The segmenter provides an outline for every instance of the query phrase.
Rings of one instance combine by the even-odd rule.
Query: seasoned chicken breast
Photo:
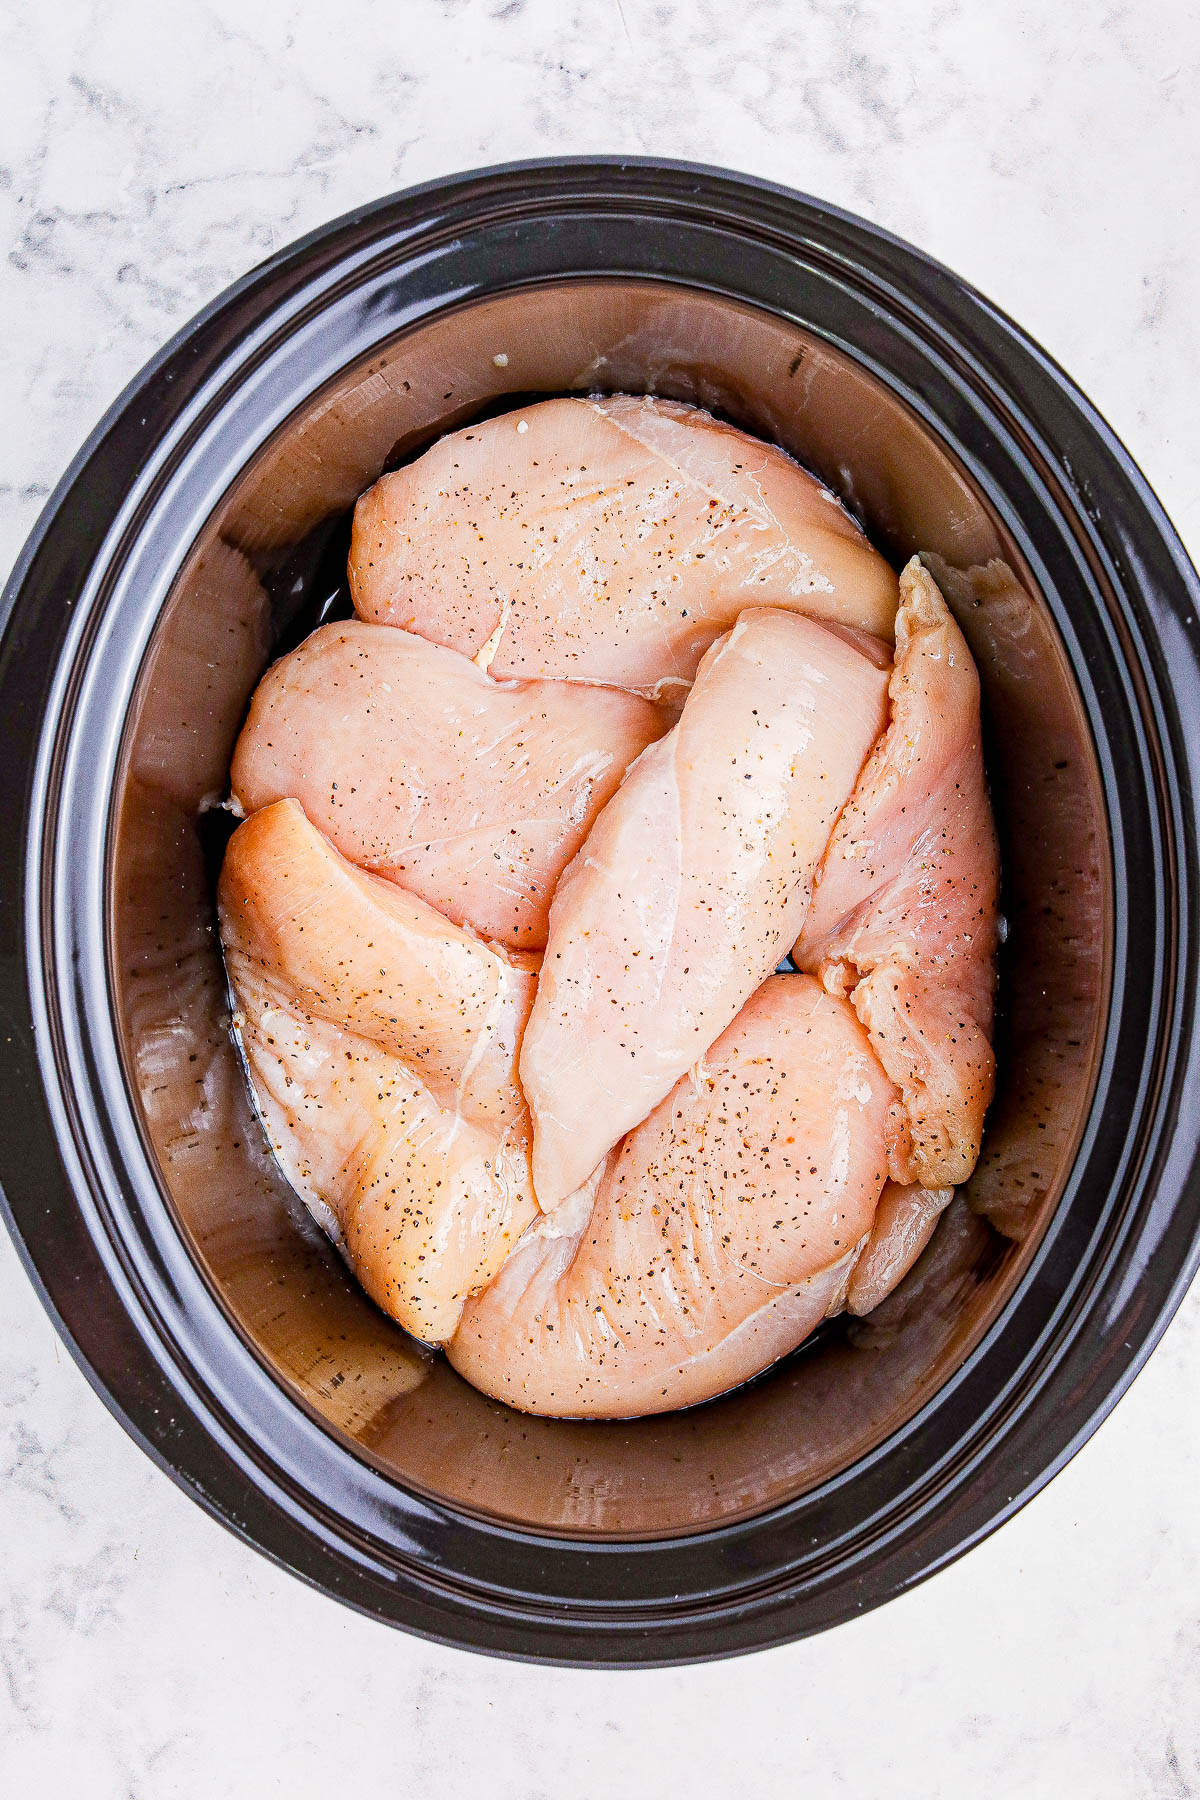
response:
[[[382,477],[358,503],[349,562],[355,608],[364,619],[400,626],[490,664],[492,674],[604,683],[662,698],[687,687],[709,645],[749,606],[782,607],[891,638],[897,602],[896,577],[836,499],[783,452],[719,422],[697,408],[662,399],[620,396],[549,400],[445,436],[409,466]]]
[[[551,910],[548,948],[521,1055],[521,1079],[534,1118],[534,1181],[542,1208],[553,1207],[584,1182],[623,1133],[644,1119],[715,1040],[789,948],[805,915],[817,862],[886,715],[887,659],[876,639],[851,639],[796,614],[751,609],[706,656],[677,726],[635,764],[560,882]]]
[[[348,566],[356,619],[323,627],[262,678],[232,759],[232,801],[247,816],[229,842],[217,899],[237,1037],[274,1155],[378,1305],[484,1392],[531,1414],[622,1419],[689,1406],[734,1388],[798,1346],[827,1316],[872,1311],[914,1266],[976,1160],[991,1087],[999,861],[982,760],[978,673],[933,578],[915,558],[898,579],[837,501],[783,452],[680,402],[623,395],[543,401],[452,434],[360,497]],[[775,973],[789,946],[800,973]],[[926,1282],[936,1245],[906,1292]]]
[[[931,576],[915,558],[902,574],[888,729],[869,758],[821,863],[811,905],[793,955],[799,967],[816,973],[830,992],[848,995],[884,1067],[903,1095],[889,1143],[890,1172],[899,1183],[943,1188],[965,1181],[975,1165],[994,1078],[992,1031],[998,911],[999,858],[981,751],[978,675],[965,643]]]
[[[540,949],[545,944],[549,903],[559,876],[631,763],[671,722],[662,710],[631,694],[552,681],[496,682],[465,657],[401,630],[354,621],[323,626],[269,671],[258,686],[234,756],[231,778],[234,797],[247,815],[283,797],[298,800],[311,820],[346,857],[418,894],[453,921],[515,948]]]
[[[870,1232],[886,1174],[883,1133],[894,1093],[850,1007],[802,975],[768,979],[703,1059],[607,1160],[587,1188],[529,1227],[492,1284],[469,1304],[447,1353],[456,1369],[479,1388],[523,1411],[569,1416],[625,1417],[669,1410],[712,1398],[752,1376],[797,1346],[827,1314],[840,1309],[857,1252]]]
[[[289,1179],[343,1246],[358,1278],[381,1306],[417,1337],[437,1342],[453,1333],[468,1294],[487,1283],[536,1209],[530,1180],[526,1117],[514,1066],[535,980],[533,958],[513,959],[462,931],[409,894],[351,866],[321,837],[293,800],[258,811],[236,831],[228,846],[219,888],[220,930],[249,1077],[272,1145]]]

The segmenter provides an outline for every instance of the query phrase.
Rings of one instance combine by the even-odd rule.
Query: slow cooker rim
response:
[[[256,277],[263,278],[278,267],[281,262],[297,257],[304,244],[281,254],[281,258],[275,259],[224,296],[197,321],[175,340],[173,346],[169,346],[122,398],[97,430],[89,444],[76,460],[48,506],[42,522],[20,564],[10,588],[10,595],[14,602],[20,584],[24,579],[37,549],[50,529],[56,509],[62,502],[91,455],[102,440],[106,430],[122,413],[130,405],[132,400],[154,376],[169,357],[173,348],[184,346],[203,321],[216,315],[226,306],[232,305],[237,298],[255,289]],[[775,188],[770,184],[754,184],[740,181],[720,172],[698,170],[690,165],[661,165],[648,160],[635,165],[641,171],[656,171],[664,167],[685,169],[689,175],[711,176],[739,190],[761,186],[771,193],[782,197],[793,204],[804,205],[797,197],[788,195],[787,190]],[[597,166],[610,171],[614,169],[626,170],[631,166],[626,159],[607,159],[603,164],[596,164],[587,159],[571,159],[570,164],[527,164],[515,166],[517,172],[533,169],[544,170],[549,169],[560,170],[566,166],[584,170]],[[374,217],[400,201],[409,204],[422,194],[452,190],[459,185],[453,178],[446,182],[431,184],[425,189],[386,201],[375,203],[374,207],[366,210]],[[1165,538],[1168,550],[1181,557],[1182,552],[1169,528],[1161,518],[1157,504],[1151,499],[1150,511],[1158,516],[1153,520]],[[338,221],[315,234],[304,243],[309,244],[326,241],[349,223],[359,219],[359,214],[348,215],[348,220]],[[1066,1449],[1062,1451],[1054,1466],[1059,1466],[1076,1444],[1093,1429],[1098,1417],[1093,1421],[1089,1421]],[[876,232],[875,228],[863,225],[857,221],[850,220],[849,215],[839,215],[844,223],[852,224],[866,233],[871,240],[886,239],[888,235]],[[486,181],[489,176],[507,176],[513,172],[511,166],[508,170],[486,172],[484,176],[472,177],[467,185],[477,185]],[[923,264],[928,264],[928,259],[921,258],[918,253],[898,244],[896,240],[886,240],[897,246],[907,257],[918,260]],[[1121,457],[1128,466],[1121,471],[1128,477],[1132,475],[1136,483],[1140,480],[1126,454],[1121,451]],[[1109,1390],[1098,1416],[1102,1415],[1117,1398],[1117,1390]],[[1187,1282],[1181,1271],[1174,1285],[1179,1292],[1170,1303],[1172,1309]],[[51,1309],[60,1323],[60,1328],[71,1341],[71,1335],[55,1306],[51,1305]],[[1164,1311],[1159,1314],[1155,1336],[1165,1325],[1169,1312]],[[1136,1367],[1130,1367],[1125,1372],[1121,1388],[1131,1379]],[[1143,1346],[1138,1362],[1144,1359],[1152,1345],[1148,1340]],[[822,208],[819,203],[811,203],[823,215],[832,213],[834,209]],[[1049,1468],[1036,1481],[1036,1485],[1040,1485],[1042,1479],[1048,1479],[1054,1468]],[[183,1479],[178,1469],[165,1464],[176,1479]],[[22,1249],[29,1267],[31,1259],[27,1246],[22,1244]],[[1011,1496],[1006,1512],[1021,1502]],[[686,1653],[689,1659],[694,1658],[699,1652],[694,1646]],[[94,1371],[87,1370],[95,1386],[98,1379]],[[104,1396],[110,1405],[115,1405],[113,1397],[105,1392]],[[725,1646],[718,1646],[711,1654],[723,1654]],[[964,284],[955,283],[965,293],[969,293]],[[151,1445],[147,1442],[146,1446],[161,1461]],[[1089,412],[1094,411],[1083,402],[1085,410]],[[986,1524],[981,1530],[991,1529],[991,1524]],[[16,1222],[14,1217],[11,1221],[15,1232]],[[1146,488],[1143,500],[1150,493]],[[77,1358],[81,1353],[75,1345]],[[39,1280],[38,1285],[44,1289],[44,1284]],[[967,1547],[965,1541],[958,1549]],[[135,1435],[142,1436],[135,1428]],[[991,1523],[999,1523],[998,1517]],[[947,277],[953,283],[955,278]]]

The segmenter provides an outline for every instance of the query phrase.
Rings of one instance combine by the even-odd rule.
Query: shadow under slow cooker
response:
[[[650,281],[558,282],[443,313],[351,368],[294,416],[241,475],[205,527],[175,585],[147,653],[124,745],[110,870],[115,986],[127,1068],[153,1157],[181,1228],[239,1330],[297,1398],[395,1480],[471,1511],[543,1531],[636,1538],[697,1530],[784,1504],[857,1460],[909,1418],[962,1363],[1012,1291],[1065,1185],[1086,1113],[1107,1000],[1110,859],[1096,758],[1062,645],[1015,545],[958,462],[918,416],[846,355],[784,320],[699,291]],[[896,563],[924,552],[968,638],[983,680],[987,761],[1001,839],[1008,938],[1002,959],[998,1089],[979,1166],[908,1279],[869,1319],[836,1321],[756,1383],[694,1411],[626,1423],[531,1420],[481,1396],[373,1308],[286,1184],[266,1148],[233,1047],[212,895],[230,817],[221,810],[233,745],[253,687],[272,658],[343,607],[346,510],[379,473],[508,396],[593,390],[651,392],[699,403],[786,447],[837,492]]]

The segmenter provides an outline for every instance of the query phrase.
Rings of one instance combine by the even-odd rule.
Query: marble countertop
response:
[[[0,21],[0,206],[7,257],[0,280],[0,559],[7,568],[78,442],[149,353],[219,289],[278,246],[357,202],[446,171],[522,156],[569,152],[646,152],[723,163],[804,188],[868,215],[955,267],[1034,333],[1090,393],[1138,458],[1195,554],[1200,551],[1200,14],[1183,0],[1045,7],[983,0],[712,0],[258,0],[9,2]],[[906,1598],[820,1639],[719,1666],[631,1675],[533,1670],[427,1646],[358,1618],[274,1568],[203,1515],[121,1433],[59,1345],[6,1240],[0,1249],[0,1792],[98,1800],[375,1792],[431,1800],[479,1789],[495,1800],[673,1791],[703,1800],[732,1793],[1117,1800],[1200,1795],[1200,1293],[1193,1293],[1128,1398],[1061,1476],[986,1544]]]

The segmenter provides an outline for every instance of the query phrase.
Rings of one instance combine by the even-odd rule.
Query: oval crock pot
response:
[[[1198,1261],[1195,773],[1200,751],[1197,579],[1147,485],[1095,411],[1045,355],[974,291],[909,247],[835,209],[767,184],[687,165],[603,160],[521,164],[436,183],[361,209],[277,256],[217,300],[147,367],[100,425],[51,499],[7,589],[0,676],[9,776],[2,814],[3,1184],[12,1234],[60,1332],[106,1403],[157,1462],[232,1530],[329,1594],[410,1631],[498,1653],[583,1664],[670,1663],[746,1650],[822,1629],[902,1590],[977,1542],[1062,1466],[1131,1380],[1172,1314]],[[265,1150],[231,1049],[212,905],[229,751],[252,687],[271,656],[345,605],[346,513],[358,491],[448,426],[540,393],[625,387],[697,401],[790,448],[844,498],[894,560],[924,552],[968,634],[983,680],[987,756],[1004,850],[1006,921],[998,1088],[979,1169],[907,1282],[867,1321],[838,1321],[756,1384],[687,1414],[621,1424],[526,1420],[474,1393],[369,1306],[287,1190]]]

